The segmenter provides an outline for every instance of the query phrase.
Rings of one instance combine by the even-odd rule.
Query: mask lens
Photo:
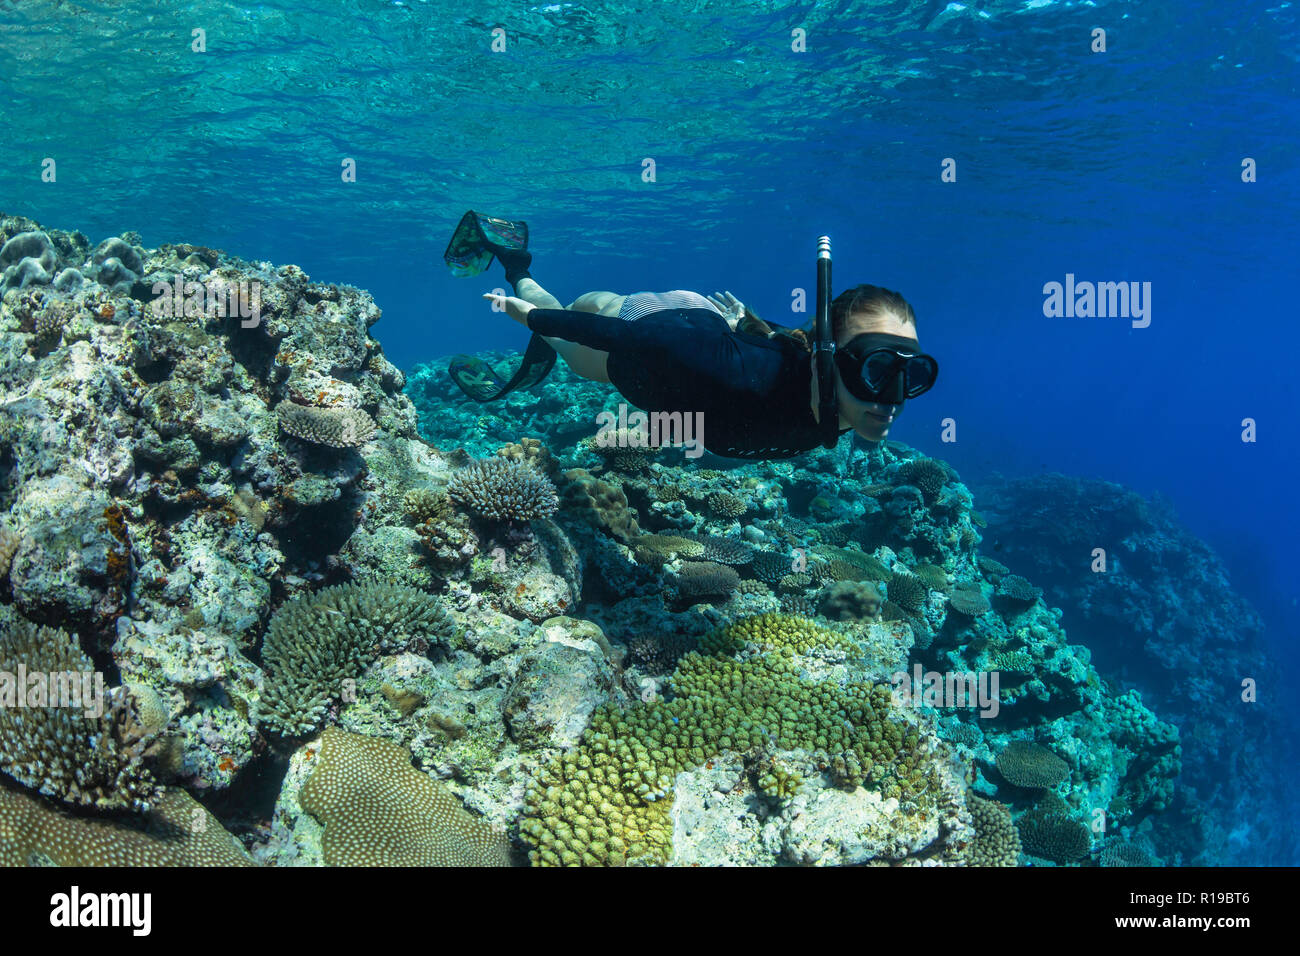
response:
[[[872,352],[867,355],[862,367],[862,378],[871,390],[876,391],[882,390],[896,374],[899,364],[898,356],[892,352],[882,350]]]
[[[937,377],[937,365],[931,357],[926,355],[918,355],[908,362],[906,370],[906,396],[911,398],[921,394],[929,389],[934,383]]]

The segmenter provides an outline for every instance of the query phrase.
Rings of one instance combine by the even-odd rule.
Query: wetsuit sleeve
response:
[[[534,308],[527,315],[528,329],[545,336],[552,336],[604,351],[626,348],[636,324],[626,322],[616,317],[581,311]]]

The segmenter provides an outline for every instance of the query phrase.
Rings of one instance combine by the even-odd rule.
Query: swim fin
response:
[[[519,368],[507,383],[483,360],[467,355],[456,355],[450,361],[448,370],[452,378],[466,395],[478,402],[494,401],[517,389],[530,387],[545,379],[556,362],[556,352],[541,336],[533,335],[530,340]]]
[[[528,228],[526,222],[484,216],[469,210],[461,219],[444,254],[444,260],[455,276],[473,276],[482,273],[491,263],[494,256],[501,251],[526,251],[528,242]],[[554,366],[557,356],[555,351],[541,336],[534,334],[530,339],[519,368],[507,383],[485,362],[472,356],[456,355],[449,362],[449,374],[466,395],[478,402],[494,401],[517,389],[530,387],[543,380]]]
[[[444,260],[455,276],[462,277],[478,275],[489,267],[497,250],[526,250],[528,242],[528,223],[481,215],[471,210],[464,215],[455,230],[444,255]]]

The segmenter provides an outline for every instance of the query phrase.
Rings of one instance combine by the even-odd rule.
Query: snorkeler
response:
[[[835,387],[819,397],[816,378],[817,350],[801,330],[776,329],[759,319],[730,294],[709,298],[685,291],[625,295],[589,291],[565,308],[531,277],[526,225],[484,217],[500,242],[487,237],[481,227],[465,232],[468,213],[445,258],[463,274],[475,274],[497,257],[517,295],[483,294],[492,304],[535,333],[519,373],[506,385],[480,360],[459,356],[452,361],[451,374],[469,395],[483,402],[542,379],[559,352],[576,375],[611,384],[632,404],[647,411],[704,415],[703,446],[719,456],[749,459],[787,458],[829,443],[849,429],[871,443],[883,440],[906,401],[931,389],[937,376],[937,361],[920,351],[913,309],[899,293],[865,284],[843,292],[828,308]],[[821,409],[837,407],[838,425],[834,433],[821,425]]]

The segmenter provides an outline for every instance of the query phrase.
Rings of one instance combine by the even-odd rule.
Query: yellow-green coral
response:
[[[670,678],[673,699],[597,709],[578,749],[561,754],[541,770],[526,795],[520,835],[534,847],[529,858],[538,865],[617,865],[666,862],[672,851],[671,797],[677,774],[701,766],[725,750],[747,753],[801,749],[817,754],[820,764],[850,786],[872,778],[886,796],[905,797],[933,786],[920,762],[917,735],[892,718],[890,689],[861,682],[840,684],[806,680],[788,655],[852,643],[808,621],[772,614],[742,620],[701,640],[710,653],[687,653]],[[783,784],[774,779],[772,785],[792,793],[796,782],[788,777]],[[749,654],[741,661],[730,655],[743,649]]]

